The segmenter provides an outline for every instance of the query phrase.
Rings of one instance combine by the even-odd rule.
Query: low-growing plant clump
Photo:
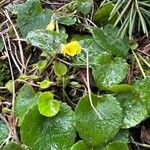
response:
[[[150,18],[150,2],[138,0],[109,0],[103,0],[99,1],[89,0],[74,0],[70,1],[66,0],[59,1],[38,0],[16,1],[12,2],[5,0],[0,2],[0,67],[0,149],[5,150],[109,150],[143,150],[150,149],[150,125],[149,121],[150,115],[150,40],[149,36]]]

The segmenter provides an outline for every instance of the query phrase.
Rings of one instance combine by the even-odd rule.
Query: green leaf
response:
[[[80,136],[85,142],[85,143],[91,147],[96,147],[101,146],[114,138],[114,137],[119,130],[122,123],[123,116],[122,113],[122,109],[120,106],[120,105],[113,96],[109,95],[99,96],[101,97],[95,96],[97,95],[92,95],[92,99],[93,105],[99,114],[102,118],[103,119],[99,118],[99,117],[95,111],[91,106],[88,95],[82,97],[76,107],[75,113],[76,127],[77,130]]]
[[[3,121],[1,119],[0,122],[0,146],[2,144],[4,140],[8,137],[9,131],[7,127]]]
[[[19,125],[21,124],[24,117],[28,110],[36,104],[38,100],[39,95],[38,93],[34,93],[32,87],[29,85],[25,84],[19,91],[16,98],[15,103],[14,110],[15,110],[14,114],[15,112],[15,116],[19,118]]]
[[[39,71],[39,73],[41,73],[46,69],[48,62],[47,60],[40,60],[39,62],[35,64],[35,65]]]
[[[17,5],[15,8],[15,12],[16,12],[18,17],[17,18],[17,24],[22,35],[24,37],[31,31],[39,29],[46,29],[46,28],[49,23],[51,19],[52,14],[53,14],[52,10],[48,9],[43,9],[41,5],[40,0],[27,0],[25,3]]]
[[[38,109],[36,105],[27,113],[21,125],[21,141],[28,146],[29,146],[33,149],[31,150],[40,150],[44,148],[46,150],[55,150],[53,149],[62,150],[70,150],[71,146],[74,144],[76,133],[74,127],[74,114],[70,107],[65,104],[61,103],[61,107],[59,112],[56,116],[48,118],[49,117],[45,117],[39,113]]]
[[[0,36],[0,51],[1,53],[4,48],[4,44],[2,38]]]
[[[128,144],[124,142],[120,141],[116,141],[114,142],[113,142],[109,144],[106,146],[106,150],[129,150]]]
[[[64,64],[60,62],[56,63],[54,65],[54,71],[55,75],[57,75],[59,77],[66,75],[67,71],[67,66]]]
[[[130,49],[132,50],[136,50],[137,49],[139,45],[138,44],[135,40],[130,40]]]
[[[71,16],[60,16],[57,21],[58,21],[58,23],[65,25],[70,26],[76,23],[77,19],[75,17]]]
[[[31,43],[32,45],[37,47],[49,53],[52,52],[53,52],[58,48],[61,43],[65,43],[66,39],[66,35],[64,34],[58,33],[54,31],[53,31],[37,30],[35,31],[30,31],[32,32],[28,33],[27,38],[27,42]]]
[[[150,76],[147,77],[141,81],[138,81],[137,85],[134,85],[136,89],[137,89],[140,94],[140,99],[146,103],[147,110],[149,115],[150,115]]]
[[[129,131],[126,129],[121,129],[116,135],[114,139],[113,138],[113,142],[116,141],[121,141],[125,143],[128,143],[129,139]]]
[[[14,81],[10,80],[5,84],[5,86],[8,90],[9,92],[13,93],[13,82]]]
[[[81,35],[78,39],[78,37],[73,38],[73,39],[78,41],[83,49],[85,49],[88,53],[89,61],[90,64],[94,64],[95,63],[94,61],[97,56],[100,53],[104,51],[95,41],[92,37],[87,37],[83,36],[81,39]],[[80,54],[73,59],[75,60],[73,60],[76,65],[86,65],[87,61],[86,63],[86,52],[83,50],[82,50]]]
[[[39,97],[38,102],[38,109],[40,113],[41,114],[47,117],[51,117],[54,116],[59,112],[60,108],[60,103],[56,100],[54,100],[53,95],[51,92],[46,92],[42,93]]]
[[[93,18],[96,23],[101,26],[101,25],[114,24],[118,16],[117,12],[110,20],[109,17],[110,19],[110,14],[112,10],[114,7],[112,3],[110,2],[111,3],[106,3],[103,7],[99,8],[97,12],[95,13]]]
[[[116,27],[109,25],[107,26],[105,26],[104,30],[103,30],[99,28],[98,27],[93,29],[92,32],[93,37],[98,44],[106,51],[111,53],[112,55],[119,56],[123,57],[127,55],[129,48],[129,44],[128,40],[122,39],[118,36],[118,29]]]
[[[97,62],[100,64],[94,65],[92,67],[94,79],[96,83],[97,86],[101,89],[107,89],[114,85],[118,84],[123,81],[123,78],[124,80],[128,71],[128,66],[126,62],[121,58],[117,57],[113,59],[115,60],[110,61],[110,55],[105,53],[107,55],[104,55],[104,52],[97,57]],[[99,63],[98,61],[99,59]]]
[[[142,101],[137,97],[135,97],[132,93],[126,92],[128,93],[120,93],[116,95],[117,100],[119,101],[121,106],[122,106],[124,115],[124,119],[123,121],[122,128],[129,128],[133,127],[137,125],[142,121],[146,119],[148,116],[145,103]]]
[[[7,144],[3,147],[3,150],[22,150],[24,149],[20,147],[22,146],[18,144],[17,143],[13,141]]]
[[[46,79],[41,82],[38,82],[38,84],[39,84],[41,89],[45,89],[50,87],[50,86],[54,84],[54,82],[50,81]]]
[[[129,92],[135,94],[133,93],[137,94],[137,92],[135,88],[134,87],[134,86],[127,84],[121,84],[119,85],[115,85],[111,86],[108,90],[115,93],[118,93],[123,92],[121,93]]]
[[[77,0],[77,8],[82,14],[87,15],[89,13],[90,13],[91,10],[93,5],[94,5],[93,2],[93,0]]]
[[[81,140],[79,141],[72,146],[70,150],[92,150],[84,143],[85,142]]]
[[[140,97],[142,101],[150,101],[150,76],[149,76],[144,79],[138,82],[136,86],[135,84],[135,87],[138,91],[140,93]]]
[[[6,107],[3,107],[2,109],[2,113],[11,113],[12,111],[12,110]]]

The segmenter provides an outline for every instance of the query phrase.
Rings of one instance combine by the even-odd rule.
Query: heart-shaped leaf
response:
[[[82,97],[77,105],[75,112],[76,128],[80,136],[85,142],[88,145],[92,147],[96,147],[101,146],[114,138],[114,137],[119,130],[122,123],[122,119],[123,117],[122,113],[122,109],[120,105],[113,96],[109,95],[99,96],[101,97],[95,96],[97,95],[92,95],[92,99],[93,105],[97,111],[97,112],[93,109],[90,103],[88,94],[87,96]],[[100,119],[97,113],[98,112],[101,117]]]
[[[61,103],[61,107],[60,110],[57,115],[54,116],[49,118],[50,117],[45,117],[39,113],[37,105],[36,105],[28,111],[28,112],[25,116],[23,121],[21,125],[21,142],[32,148],[32,150],[39,150],[44,148],[46,150],[55,150],[53,149],[60,150],[70,150],[71,146],[74,144],[76,133],[74,127],[74,114],[70,107],[65,104]]]
[[[51,117],[54,116],[59,112],[60,108],[60,103],[56,100],[54,100],[53,95],[51,92],[46,92],[42,93],[39,97],[38,102],[38,109],[41,114],[47,117]]]

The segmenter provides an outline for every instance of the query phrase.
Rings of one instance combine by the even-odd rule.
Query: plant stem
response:
[[[98,115],[99,119],[103,119],[102,118],[100,114],[96,109],[93,104],[92,99],[90,85],[89,72],[89,58],[88,51],[84,49],[84,50],[86,53],[86,62],[87,62],[86,66],[87,72],[86,70],[87,75],[86,73],[87,79],[86,78],[87,82],[87,86],[89,98],[90,104],[93,109],[96,113]],[[102,112],[101,111],[101,113],[102,113]]]

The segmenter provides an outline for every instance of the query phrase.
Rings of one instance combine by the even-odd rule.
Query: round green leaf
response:
[[[77,8],[81,13],[85,15],[89,13],[91,11],[93,4],[93,0],[77,0]]]
[[[72,150],[92,150],[84,143],[85,142],[81,140],[79,141],[72,146],[71,149]]]
[[[39,84],[41,89],[45,89],[50,87],[50,86],[54,84],[54,82],[50,81],[46,79],[41,82],[38,82],[38,84]]]
[[[114,138],[114,137],[119,130],[120,127],[122,123],[122,119],[123,117],[122,113],[122,109],[120,106],[120,105],[113,96],[109,95],[107,95],[99,97],[95,95],[92,95],[92,99],[94,107],[102,118],[102,119],[99,117],[95,111],[91,106],[88,95],[82,97],[77,105],[75,112],[76,128],[80,136],[85,142],[88,145],[92,147],[96,147],[101,146]]]
[[[39,97],[38,102],[38,109],[41,114],[47,117],[51,117],[54,116],[59,112],[60,108],[60,103],[56,100],[53,99],[53,94],[50,92],[46,92],[42,93]]]
[[[117,141],[113,142],[109,144],[106,146],[106,150],[129,150],[129,148],[127,144],[127,143],[120,141]]]
[[[4,140],[8,137],[9,131],[7,127],[4,122],[0,120],[0,146]]]
[[[55,63],[54,67],[54,71],[55,75],[57,75],[59,77],[65,75],[67,72],[67,66],[64,64],[60,62],[56,63]]]
[[[122,58],[116,57],[115,59],[111,61],[108,58],[108,62],[103,63],[103,64],[99,62],[97,65],[93,65],[92,67],[93,71],[93,75],[97,86],[101,89],[107,89],[112,86],[118,84],[124,80],[122,79],[125,79],[128,69],[128,65],[127,64]],[[104,56],[105,55],[100,54],[98,57],[99,60],[104,60]],[[106,56],[105,56],[106,58],[108,57]],[[100,58],[102,58],[103,56],[103,59]]]
[[[39,113],[38,109],[36,105],[31,109],[29,110],[24,119],[21,125],[21,142],[32,148],[32,150],[40,150],[44,148],[46,150],[55,150],[53,149],[60,150],[70,150],[71,146],[73,145],[75,140],[76,132],[74,128],[74,113],[71,109],[70,107],[63,103],[61,103],[61,107],[60,110],[57,115],[54,116],[49,118],[50,117],[45,117]]]
[[[124,114],[124,118],[122,128],[129,128],[133,127],[137,125],[142,121],[146,119],[148,117],[145,103],[138,98],[134,97],[135,96],[130,93],[121,93],[116,95],[117,100],[119,101],[123,109]]]

